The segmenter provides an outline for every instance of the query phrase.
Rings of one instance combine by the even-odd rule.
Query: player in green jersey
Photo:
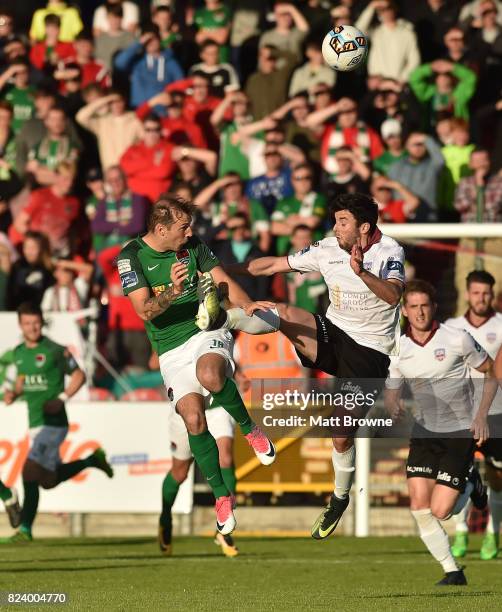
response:
[[[17,368],[17,377],[14,390],[4,392],[4,402],[9,405],[22,394],[28,405],[29,426],[32,443],[28,457],[23,467],[24,500],[19,531],[7,541],[12,542],[26,542],[32,540],[31,528],[37,513],[39,497],[39,487],[50,489],[67,480],[89,467],[94,467],[106,473],[108,477],[113,477],[113,471],[106,459],[104,451],[99,448],[86,458],[63,464],[60,458],[59,449],[66,436],[68,429],[68,421],[64,402],[75,395],[85,382],[85,375],[67,349],[42,335],[43,318],[39,306],[24,302],[18,309],[18,318],[24,341],[14,349],[15,364]],[[68,387],[64,386],[65,374],[70,376]]]
[[[195,205],[175,196],[165,193],[151,209],[147,225],[148,233],[128,243],[120,253],[117,264],[125,296],[129,296],[136,312],[145,322],[146,331],[154,349],[159,356],[160,368],[170,398],[184,422],[188,432],[190,448],[216,499],[216,528],[223,536],[231,533],[236,525],[233,513],[234,499],[224,481],[221,472],[216,442],[208,430],[204,411],[209,395],[236,420],[249,443],[262,463],[268,465],[275,460],[275,449],[272,443],[252,421],[232,378],[234,367],[232,356],[233,338],[226,328],[202,333],[194,322],[199,306],[198,294],[204,293],[209,270],[216,283],[226,285],[230,301],[237,307],[251,307],[255,310],[268,309],[275,305],[269,302],[252,302],[245,292],[224,272],[215,256],[203,242],[192,234],[191,223]]]

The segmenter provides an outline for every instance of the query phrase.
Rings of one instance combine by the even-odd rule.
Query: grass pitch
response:
[[[405,610],[433,612],[439,610],[500,609],[502,598],[502,559],[483,563],[478,556],[480,537],[471,538],[470,552],[464,560],[469,586],[453,588],[435,587],[434,583],[443,576],[441,568],[429,555],[418,538],[404,537],[360,539],[336,536],[322,542],[307,539],[273,538],[257,539],[235,538],[241,553],[236,559],[225,559],[210,538],[179,538],[175,540],[174,556],[167,558],[159,557],[156,542],[150,539],[67,539],[41,540],[25,545],[1,545],[0,550],[0,591],[67,592],[70,600],[67,605],[57,605],[59,610],[140,611],[241,610],[250,611],[334,609],[338,612],[374,610],[381,611]],[[46,610],[54,606],[31,604],[29,610]],[[22,606],[0,607],[19,611]]]

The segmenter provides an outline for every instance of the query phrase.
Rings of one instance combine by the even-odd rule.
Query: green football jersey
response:
[[[181,345],[194,335],[200,332],[195,323],[195,318],[198,308],[197,290],[198,272],[208,272],[219,265],[219,261],[207,246],[197,237],[190,238],[183,248],[177,252],[172,251],[160,252],[153,249],[144,242],[141,236],[126,244],[119,255],[117,265],[121,280],[123,291],[126,296],[138,289],[147,287],[152,295],[158,295],[172,284],[170,276],[172,265],[178,262],[186,263],[188,267],[188,277],[184,282],[184,290],[165,311],[150,321],[145,321],[146,331],[154,350],[160,355]]]
[[[24,376],[23,397],[28,404],[29,422],[30,428],[46,425],[61,427],[65,427],[69,424],[65,409],[54,415],[45,414],[43,407],[46,401],[57,398],[64,389],[64,380],[65,374],[70,374],[79,367],[70,352],[64,347],[43,336],[36,347],[28,348],[24,343],[17,346],[14,350],[15,363],[18,375]]]

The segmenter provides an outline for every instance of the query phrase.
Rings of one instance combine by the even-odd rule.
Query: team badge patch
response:
[[[444,348],[434,349],[434,355],[435,359],[439,361],[443,361],[445,359],[446,355],[446,351]]]
[[[299,255],[302,255],[308,252],[309,252],[311,247],[309,246],[307,247],[306,247],[299,252]]]
[[[486,334],[486,339],[488,343],[493,343],[496,341],[497,337],[496,333],[494,332],[490,332]]]
[[[138,277],[136,272],[135,271],[131,271],[120,275],[120,277],[123,289],[127,289],[134,286],[138,284]]]
[[[188,265],[188,264],[190,260],[190,254],[188,249],[183,249],[179,251],[175,254],[177,261],[178,261],[184,264]]]
[[[36,366],[40,368],[44,366],[46,362],[46,355],[44,354],[37,354],[35,357],[35,362]]]
[[[403,265],[400,261],[394,260],[392,260],[387,262],[387,270],[391,271],[392,270],[397,270],[400,274],[404,273],[404,269]]]

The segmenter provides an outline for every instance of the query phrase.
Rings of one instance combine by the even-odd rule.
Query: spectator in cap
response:
[[[162,92],[167,85],[183,78],[183,71],[169,48],[162,50],[159,32],[157,26],[153,26],[144,31],[139,40],[117,54],[114,61],[115,67],[119,70],[130,74],[130,104],[135,108],[155,95]]]
[[[32,41],[41,41],[45,38],[46,32],[46,24],[45,19],[47,15],[55,15],[59,17],[61,25],[59,39],[63,42],[72,42],[78,34],[83,28],[83,26],[78,9],[72,6],[68,6],[66,2],[59,0],[48,0],[46,8],[38,9],[34,12],[31,24],[29,35]]]
[[[379,174],[386,175],[390,166],[395,162],[408,155],[403,145],[401,123],[395,119],[387,119],[382,123],[380,132],[382,139],[385,145],[386,149],[382,154],[373,161],[373,167]]]

